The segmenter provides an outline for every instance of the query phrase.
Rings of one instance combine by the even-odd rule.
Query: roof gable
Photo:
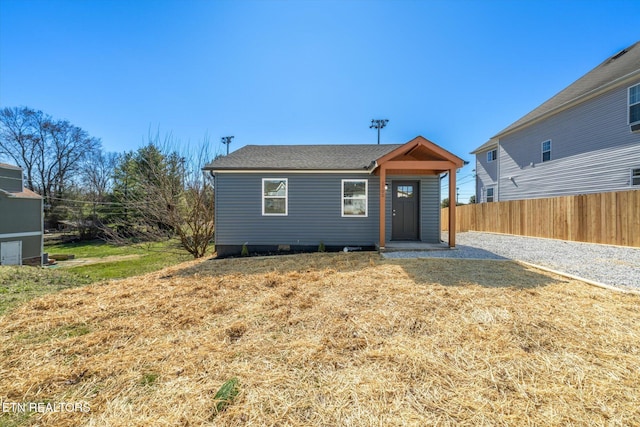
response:
[[[464,165],[464,160],[425,138],[421,136],[418,136],[407,143],[400,146],[386,154],[377,160],[377,164],[381,165],[389,161],[447,161],[455,164],[459,168]]]
[[[545,102],[497,134],[494,138],[499,137],[526,126],[555,112],[584,101],[604,91],[623,83],[628,78],[635,76],[640,76],[640,41],[612,56],[567,87]]]

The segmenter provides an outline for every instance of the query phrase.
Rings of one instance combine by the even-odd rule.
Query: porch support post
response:
[[[450,247],[455,247],[456,220],[456,170],[455,166],[449,169],[449,210],[448,208],[449,216],[449,234],[448,243]]]
[[[386,206],[385,208],[386,196],[385,186],[386,178],[386,168],[382,165],[380,169],[379,180],[379,196],[380,200],[379,205],[380,212],[379,213],[379,249],[384,249],[385,245],[385,220]]]

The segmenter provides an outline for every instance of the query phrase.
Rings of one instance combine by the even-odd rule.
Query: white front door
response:
[[[21,265],[22,257],[22,241],[11,241],[9,242],[0,242],[0,265]]]

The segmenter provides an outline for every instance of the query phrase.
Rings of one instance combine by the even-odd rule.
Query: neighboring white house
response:
[[[609,58],[565,89],[493,137],[486,143],[471,152],[476,155],[476,201],[483,202],[538,198],[626,190],[640,187],[640,41]]]

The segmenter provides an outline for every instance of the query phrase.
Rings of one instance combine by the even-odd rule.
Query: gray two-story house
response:
[[[280,145],[270,146],[248,145],[205,166],[215,178],[215,245],[218,256],[238,255],[245,244],[250,252],[316,250],[323,245],[327,248],[359,247],[384,249],[387,242],[407,242],[440,243],[440,176],[448,172],[450,197],[455,198],[455,171],[463,165],[463,160],[428,140],[419,136],[404,144],[362,145]],[[449,246],[455,246],[455,206],[449,213]]]
[[[609,58],[588,73],[535,109],[509,126],[472,152],[476,157],[476,201],[481,202],[500,201],[640,189],[640,41]]]
[[[23,186],[23,172],[21,168],[16,166],[0,163],[0,265],[20,265],[25,264],[42,265],[43,237],[43,200],[39,195]]]

